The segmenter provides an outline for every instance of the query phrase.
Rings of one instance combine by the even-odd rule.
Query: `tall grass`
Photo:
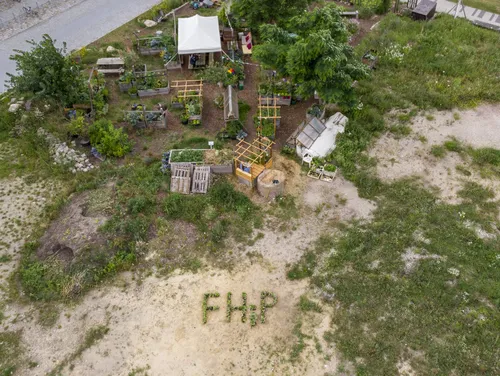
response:
[[[449,16],[439,15],[433,20],[427,23],[415,22],[407,18],[389,14],[380,24],[377,29],[366,38],[357,49],[359,55],[373,48],[379,57],[379,64],[369,79],[360,82],[357,91],[359,100],[362,104],[357,109],[348,111],[350,121],[344,134],[339,135],[338,144],[333,156],[346,176],[361,186],[365,183],[373,184],[372,179],[360,176],[359,167],[364,164],[360,153],[366,149],[372,138],[384,130],[384,115],[392,109],[404,109],[415,106],[422,109],[433,108],[442,110],[457,107],[472,107],[483,101],[500,101],[500,77],[498,73],[498,61],[500,61],[500,49],[498,49],[498,33],[476,27],[466,20],[456,20]],[[380,192],[376,189],[367,189],[374,195]]]

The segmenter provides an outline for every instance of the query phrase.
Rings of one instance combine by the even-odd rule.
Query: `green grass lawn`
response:
[[[500,1],[496,0],[464,0],[463,3],[466,7],[467,6],[483,10],[494,13],[500,14]],[[457,0],[450,0],[453,2],[457,3]]]

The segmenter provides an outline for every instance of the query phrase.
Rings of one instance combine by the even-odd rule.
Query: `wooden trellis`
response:
[[[280,124],[281,115],[280,117],[281,106],[277,105],[277,97],[263,97],[259,95],[259,99],[258,113],[259,125],[257,129],[257,134],[262,136],[262,120],[269,120],[273,122],[274,128],[274,136],[276,133],[276,129]]]
[[[275,143],[266,137],[258,137],[250,143],[242,139],[236,146],[234,152],[234,159],[236,175],[240,178],[246,181],[249,185],[253,185],[254,180],[258,177],[259,174],[267,168],[272,168],[272,147]]]
[[[171,86],[172,89],[177,89],[177,94],[178,98],[186,100],[188,98],[197,97],[201,98],[203,93],[203,80],[183,80],[181,81],[172,81]]]

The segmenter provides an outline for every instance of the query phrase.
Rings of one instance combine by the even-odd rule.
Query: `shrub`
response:
[[[123,131],[123,129],[116,129],[109,120],[101,119],[92,124],[89,130],[89,134],[91,143],[100,153],[107,156],[122,157],[131,150],[131,144],[128,139],[128,137]]]
[[[88,130],[87,124],[83,116],[79,116],[72,120],[71,121],[68,127],[68,132],[72,135],[77,135],[84,136],[87,134]]]

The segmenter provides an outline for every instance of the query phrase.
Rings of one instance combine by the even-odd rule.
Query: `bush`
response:
[[[131,144],[127,136],[123,131],[123,129],[116,129],[110,121],[108,120],[101,119],[92,124],[89,130],[90,142],[100,153],[107,156],[122,157],[131,150]]]
[[[72,135],[86,136],[88,129],[87,124],[83,116],[79,116],[72,120],[71,121],[68,127],[68,132]]]

